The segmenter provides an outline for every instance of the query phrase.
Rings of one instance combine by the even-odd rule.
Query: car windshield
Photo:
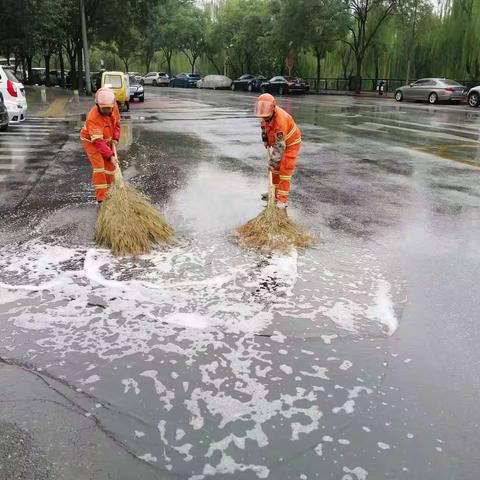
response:
[[[200,79],[200,75],[196,74],[189,74],[188,77],[196,79]]]
[[[105,85],[109,84],[111,88],[120,88],[122,87],[122,83],[121,76],[119,75],[105,75],[104,79],[104,83]]]
[[[130,75],[129,78],[130,85],[137,85],[138,83],[137,79],[132,75]]]

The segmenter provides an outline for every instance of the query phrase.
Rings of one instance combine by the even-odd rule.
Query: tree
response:
[[[351,22],[347,27],[350,32],[350,37],[346,42],[351,48],[355,58],[356,70],[356,74],[354,78],[354,90],[359,93],[362,85],[362,66],[366,53],[372,42],[378,33],[380,28],[387,18],[392,15],[397,4],[397,0],[346,0],[351,16]]]
[[[206,17],[203,11],[192,5],[188,4],[178,9],[174,22],[177,33],[178,44],[181,50],[187,58],[191,67],[191,73],[195,73],[195,65],[197,60],[205,50],[205,44]]]
[[[58,51],[58,47],[64,39],[64,32],[65,18],[67,11],[65,7],[65,3],[54,0],[36,0],[34,4],[35,14],[32,19],[33,27],[33,36],[34,42],[44,59],[46,80],[46,85],[50,86],[50,60],[53,54]]]
[[[297,51],[303,49],[312,51],[316,60],[317,91],[319,89],[320,79],[320,70],[321,62],[328,52],[334,49],[338,41],[344,38],[348,20],[345,5],[337,0],[283,0],[280,11],[278,25],[279,34],[284,37],[284,43],[288,41],[291,50],[293,46]],[[302,28],[297,27],[302,24]]]

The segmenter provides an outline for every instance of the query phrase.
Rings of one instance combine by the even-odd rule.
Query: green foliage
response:
[[[368,78],[397,78],[399,82],[426,76],[444,76],[466,81],[480,80],[480,0],[441,0],[437,3],[430,0],[218,0],[200,8],[200,2],[187,0],[85,0],[87,22],[92,58],[92,68],[97,70],[100,59],[104,60],[107,68],[122,68],[147,72],[153,67],[175,73],[189,69],[204,74],[225,72],[233,78],[244,73],[271,75],[286,74],[285,57],[292,55],[295,61],[294,73],[305,77]],[[2,27],[0,31],[0,55],[14,58],[30,70],[33,64],[46,65],[64,54],[74,69],[80,46],[79,0],[0,0]]]

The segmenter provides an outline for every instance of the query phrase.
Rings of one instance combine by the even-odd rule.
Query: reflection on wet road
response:
[[[254,95],[148,88],[146,104],[135,104],[125,117],[120,155],[125,176],[155,202],[179,234],[178,245],[135,260],[114,258],[91,243],[95,218],[89,167],[78,143],[74,127],[66,124],[55,132],[59,141],[54,161],[40,150],[24,160],[44,162],[42,174],[35,180],[3,178],[5,202],[0,227],[0,323],[2,330],[0,356],[35,368],[74,387],[89,418],[140,462],[152,465],[151,478],[319,479],[366,480],[383,478],[426,479],[477,479],[480,417],[475,406],[478,395],[478,302],[473,294],[478,277],[480,171],[477,129],[479,116],[463,107],[400,105],[384,101],[317,97],[280,99],[280,103],[296,117],[305,140],[293,184],[291,215],[324,239],[315,249],[266,256],[240,250],[229,238],[230,231],[258,213],[262,206],[259,197],[265,188],[263,153],[257,120],[252,115]],[[11,148],[14,137],[0,138],[0,149]],[[55,449],[42,445],[49,458]],[[24,140],[30,146],[40,134]]]

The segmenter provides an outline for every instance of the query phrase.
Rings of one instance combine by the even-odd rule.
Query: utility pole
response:
[[[87,95],[91,95],[92,92],[91,89],[90,72],[89,57],[87,36],[86,21],[84,0],[80,0],[81,28],[82,26],[82,39],[84,56],[85,72],[86,89]]]

